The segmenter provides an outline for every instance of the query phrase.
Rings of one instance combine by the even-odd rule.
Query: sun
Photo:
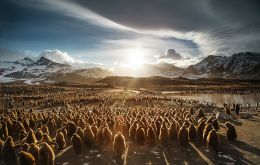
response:
[[[131,67],[135,67],[133,68],[139,67],[144,63],[143,60],[142,56],[136,55],[131,56],[133,57],[129,57],[128,61],[128,65]]]
[[[146,52],[144,50],[139,48],[134,48],[136,49],[131,49],[128,51],[128,55],[127,64],[128,66],[133,68],[137,68],[143,65],[144,63],[144,56]]]

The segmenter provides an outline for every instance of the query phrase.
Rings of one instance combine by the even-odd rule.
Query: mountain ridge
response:
[[[228,57],[224,56],[218,56],[210,55],[205,58],[199,62],[193,65],[191,65],[186,69],[185,70],[182,76],[188,78],[192,78],[190,77],[197,78],[240,78],[245,79],[260,78],[260,54],[258,53],[247,52],[243,53],[241,52]]]
[[[171,64],[167,63],[147,64],[143,64],[142,69],[134,71],[140,73],[138,77],[154,77],[181,78],[181,77],[190,79],[207,78],[241,79],[260,79],[260,53],[244,52],[240,53],[234,54],[231,56],[220,56],[210,55],[203,59],[199,62],[193,65],[191,65],[185,69],[179,68]],[[64,80],[68,80],[73,82],[75,80],[87,82],[90,78],[92,83],[94,79],[100,79],[104,78],[108,76],[122,76],[124,77],[128,74],[122,75],[116,75],[105,69],[98,67],[93,66],[89,68],[76,68],[68,64],[65,64],[54,62],[46,57],[42,56],[37,60],[35,61],[27,57],[12,62],[8,61],[0,61],[0,75],[3,79],[3,77],[18,79],[37,79],[37,81],[42,80],[60,82]],[[130,72],[126,69],[121,71],[123,74]]]
[[[10,62],[10,64],[15,64],[23,66],[21,67],[17,67],[20,69],[16,69],[12,72],[7,72],[1,75],[8,78],[21,79],[33,79],[33,81],[47,81],[52,82],[50,81],[60,82],[65,80],[70,80],[71,82],[76,81],[78,81],[73,78],[79,79],[85,82],[89,79],[102,78],[106,77],[107,76],[112,76],[110,75],[112,74],[107,71],[100,68],[94,68],[96,67],[82,69],[74,68],[68,64],[63,64],[55,62],[43,56],[36,61],[31,63],[26,63],[26,65],[22,65],[21,63],[17,62],[18,60],[14,62]],[[27,61],[30,61],[29,58],[26,58]],[[5,70],[2,71],[5,72]]]

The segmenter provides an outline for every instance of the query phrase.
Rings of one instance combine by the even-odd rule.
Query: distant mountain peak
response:
[[[28,57],[24,57],[23,59],[29,61],[34,61]]]
[[[229,78],[248,79],[252,79],[256,78],[259,79],[260,75],[260,58],[259,53],[245,52],[241,52],[228,57],[224,56],[218,56],[210,55],[198,63],[194,65],[189,66],[184,72],[183,76],[193,78]]]
[[[64,67],[71,67],[71,66],[67,64],[63,64],[54,62],[46,57],[45,56],[41,56],[40,59],[39,59],[34,63],[31,65],[40,66],[46,66],[51,67],[49,66]]]
[[[23,66],[28,66],[34,63],[34,61],[28,57],[26,57],[24,58],[16,61],[13,63],[19,64]]]
[[[35,62],[37,62],[39,64],[51,63],[54,61],[52,61],[47,58],[43,56]]]

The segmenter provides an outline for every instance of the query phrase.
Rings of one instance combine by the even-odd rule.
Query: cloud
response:
[[[118,0],[109,1],[104,2],[103,0],[88,1],[76,0],[70,0],[82,6],[86,7],[94,12],[98,13],[104,17],[119,23],[123,25],[137,29],[157,30],[161,29],[186,32],[195,31],[200,32],[225,25],[230,24],[247,24],[248,22],[259,23],[259,14],[260,12],[259,7],[260,3],[259,0],[251,0],[247,1],[241,0],[230,0],[227,2],[224,0],[201,0],[197,1],[183,0],[166,0],[162,1],[154,0],[149,0],[149,4],[144,0],[124,0],[126,1]]]
[[[166,50],[165,54],[156,57],[157,59],[157,63],[163,63],[161,62],[169,63],[181,68],[185,68],[200,61],[203,58],[199,56],[190,56],[192,57],[185,56],[185,57],[181,55],[174,49],[169,49],[167,50]]]
[[[182,59],[181,55],[178,53],[173,49],[168,49],[165,53],[165,54],[158,57],[158,59],[167,59],[178,60]]]
[[[196,58],[201,54],[196,44],[191,41],[185,41],[173,38],[166,38],[151,36],[141,36],[134,38],[112,39],[105,39],[100,42],[98,47],[81,53],[81,56],[87,59],[91,59],[96,62],[101,61],[105,66],[113,67],[113,63],[116,62],[120,65],[128,65],[136,60],[136,56],[141,58],[143,60],[138,63],[157,63],[159,58],[154,55],[160,55],[165,53],[168,48],[174,47],[176,52],[181,52],[181,54],[185,59],[193,57]],[[165,59],[160,59],[160,61],[169,62],[173,62]]]
[[[189,41],[192,41],[198,45],[200,49],[201,55],[206,56],[216,49],[216,53],[228,55],[241,51],[260,51],[260,33],[259,29],[260,25],[260,4],[259,0],[252,0],[248,1],[240,0],[231,0],[227,2],[224,0],[204,0],[196,1],[184,0],[180,1],[176,0],[164,0],[166,1],[150,0],[149,2],[137,0],[125,1],[117,0],[106,2],[101,1],[103,0],[87,1],[76,0],[75,2],[86,7],[94,12],[98,13],[107,19],[112,20],[131,29],[138,33],[143,34],[163,37],[167,38],[172,37]]]
[[[76,68],[86,68],[99,67],[104,68],[102,64],[100,63],[89,62],[77,60],[72,57],[66,52],[64,52],[60,50],[45,50],[38,56],[40,57],[44,57],[52,61],[57,63],[68,64]]]
[[[87,21],[87,22],[98,26],[115,29],[122,30],[132,30],[131,28],[124,26],[106,18],[93,11],[89,9],[85,6],[80,5],[79,3],[75,3],[74,1],[65,0],[54,0],[56,1],[51,0],[47,0],[43,1],[39,0],[26,0],[27,2],[28,3],[21,2],[17,2],[21,4],[19,5],[24,5],[30,7],[38,8],[44,10],[55,12],[59,14],[78,19],[79,20]]]
[[[86,1],[76,0],[77,3],[88,8],[93,11],[109,19],[119,23],[128,27],[131,27],[135,29],[146,29],[151,30],[168,29],[180,31],[188,31],[202,28],[206,26],[212,26],[216,24],[215,17],[210,14],[207,8],[207,4],[205,0],[197,1],[184,0],[180,1],[176,0],[166,0],[162,1],[154,0],[149,0],[149,4],[144,0],[128,0],[124,1],[120,0],[116,0],[108,2],[105,2],[101,0],[91,1]]]
[[[63,52],[59,50],[44,50],[40,55],[40,57],[45,57],[49,59],[54,62],[61,63],[65,64],[74,63],[77,61],[75,60],[71,57],[69,56],[67,52]]]
[[[230,55],[242,51],[260,51],[260,33],[259,29],[260,25],[260,18],[259,0],[229,0],[228,2],[224,0],[201,0],[197,1],[183,0],[165,0],[161,1],[155,0],[150,0],[148,4],[146,0],[117,0],[109,1],[97,0],[93,1],[71,0],[48,0],[44,1],[36,0],[27,0],[27,3],[22,2],[21,5],[26,6],[30,6],[41,9],[54,12],[56,14],[76,19],[86,23],[89,23],[103,29],[109,34],[113,29],[113,36],[108,38],[102,34],[94,44],[98,46],[88,51],[96,56],[101,60],[105,61],[109,58],[123,55],[128,47],[132,48],[136,47],[134,41],[140,41],[142,47],[149,49],[151,53],[155,53],[160,54],[168,48],[172,47],[184,57],[183,60],[189,60],[193,62],[212,53],[216,55]],[[174,59],[160,59],[169,61]],[[154,57],[154,54],[149,55]],[[131,35],[125,35],[126,33]]]
[[[169,63],[175,66],[182,68],[186,68],[191,65],[198,63],[201,59],[202,58],[194,57],[192,58],[184,58],[180,60],[164,59],[157,61],[160,62],[164,62]]]

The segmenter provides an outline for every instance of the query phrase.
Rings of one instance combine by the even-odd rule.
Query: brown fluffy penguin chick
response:
[[[93,133],[95,138],[96,138],[97,132],[98,132],[98,128],[96,124],[93,124],[91,127],[91,129]]]
[[[173,122],[170,126],[169,131],[169,139],[172,140],[176,138],[177,138],[178,133],[178,129],[176,123],[177,122]]]
[[[168,141],[169,136],[168,129],[167,130],[166,126],[161,126],[159,136],[159,142],[162,144],[166,144]]]
[[[180,145],[187,145],[188,143],[188,132],[185,126],[182,126],[179,131],[178,134],[178,138]]]
[[[135,140],[136,143],[140,145],[143,145],[145,142],[145,133],[144,128],[140,127],[138,127],[136,131]]]
[[[33,143],[36,144],[37,142],[37,141],[34,131],[31,129],[30,129],[26,138],[25,142],[29,144]]]
[[[135,137],[136,133],[137,125],[138,124],[134,123],[130,126],[129,133],[129,138],[133,141],[135,141]]]
[[[101,126],[98,130],[98,131],[95,138],[97,144],[100,145],[104,144],[103,143],[103,127]]]
[[[39,165],[54,165],[55,160],[55,156],[54,151],[53,151],[51,146],[48,143],[44,142],[40,144],[39,155],[38,154],[39,160]]]
[[[63,131],[60,131],[56,133],[56,142],[58,145],[58,149],[59,151],[64,149],[66,146],[66,141],[64,136],[62,132]]]
[[[2,137],[0,137],[1,138],[6,139],[8,136],[8,128],[6,122],[2,122],[2,125],[0,129],[2,130],[0,130]]]
[[[105,127],[103,130],[103,142],[106,146],[107,145],[111,144],[112,140],[112,132],[108,129],[110,128]]]
[[[84,120],[85,119],[80,119],[78,125],[80,125],[78,126],[82,128],[82,130],[83,130],[86,124]]]
[[[212,124],[207,124],[204,129],[203,134],[203,140],[205,143],[208,135],[208,134],[213,128]]]
[[[45,123],[41,128],[41,129],[43,133],[47,133],[49,136],[49,129],[47,125]]]
[[[37,140],[41,140],[41,139],[43,135],[44,134],[40,128],[38,128],[35,133],[35,135],[37,139]]]
[[[75,133],[74,133],[72,137],[71,138],[72,145],[74,150],[76,154],[80,154],[82,152],[82,148],[83,142],[80,136]]]
[[[56,122],[54,118],[50,118],[48,122],[47,121],[47,125],[48,127],[50,132],[53,133],[55,132],[56,128],[57,127]]]
[[[15,125],[14,127],[14,131],[15,135],[19,135],[19,134],[21,130],[25,130],[24,126],[23,126],[22,122],[18,121]]]
[[[127,141],[128,137],[129,139],[129,129],[127,124],[122,124],[122,133]]]
[[[194,125],[195,124],[190,124],[190,126],[188,128],[188,132],[189,140],[191,141],[195,141],[197,134],[196,129]]]
[[[10,136],[8,136],[2,147],[1,152],[3,161],[7,164],[9,165],[10,164],[15,164],[16,160],[15,148],[13,140],[14,139]]]
[[[227,139],[231,141],[236,139],[237,137],[237,135],[236,130],[234,125],[229,122],[226,122],[225,125],[227,128],[226,132],[227,138]]]
[[[126,146],[125,139],[121,132],[118,132],[114,137],[113,145],[113,149],[117,154],[121,156],[122,155],[123,155],[126,149]]]
[[[23,151],[21,151],[18,156],[18,165],[36,165],[36,163],[35,159],[33,155],[27,152]]]
[[[90,126],[86,126],[83,132],[84,132],[83,141],[86,146],[90,146],[94,144],[95,139],[94,134],[92,131],[91,127]]]
[[[213,120],[213,119],[212,115],[210,118],[208,118],[205,124],[208,125],[208,124],[212,124]]]
[[[0,139],[0,160],[2,160],[2,155],[1,150],[4,143],[4,141]]]
[[[30,144],[30,145],[27,151],[28,152],[33,155],[36,161],[37,164],[39,160],[39,159],[38,155],[39,157],[39,147],[35,144]]]
[[[21,130],[19,133],[19,140],[22,141],[27,135],[27,134],[26,130]]]
[[[197,133],[200,139],[203,139],[203,131],[206,125],[205,124],[205,120],[201,120],[198,125],[196,131],[197,129]]]
[[[206,140],[207,140],[207,146],[208,148],[212,148],[217,152],[219,148],[219,137],[215,129],[212,129],[209,133]]]
[[[150,125],[147,130],[146,140],[147,144],[152,145],[154,145],[156,142],[156,134],[152,126]]]
[[[76,133],[78,135],[82,138],[80,139],[83,139],[84,133],[82,129],[83,128],[78,127]]]
[[[67,134],[68,138],[71,138],[73,134],[77,131],[77,127],[75,123],[73,122],[68,122],[67,125]]]
[[[219,124],[217,119],[215,119],[212,121],[212,125],[216,131],[219,131],[220,129]]]
[[[27,151],[30,145],[27,143],[25,143],[21,145],[21,151]]]
[[[45,142],[52,146],[54,144],[50,136],[46,133],[44,133],[41,139],[41,142]]]
[[[67,131],[66,127],[62,127],[61,130],[61,132],[63,133],[65,140],[67,137]]]

